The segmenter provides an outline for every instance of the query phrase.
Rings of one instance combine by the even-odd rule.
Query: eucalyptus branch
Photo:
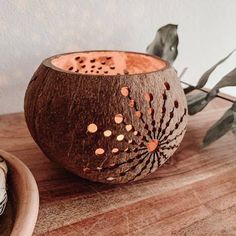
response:
[[[203,88],[197,88],[197,87],[190,84],[184,81],[180,81],[181,83],[190,87],[194,90],[198,90],[203,92],[209,94],[209,90],[207,90]],[[236,102],[236,100],[233,100],[229,98],[222,96],[218,94],[214,97],[217,97],[230,102],[232,103]]]
[[[216,97],[223,99],[232,103],[232,105],[218,121],[207,131],[205,136],[203,140],[203,148],[220,138],[230,130],[236,134],[236,99],[235,101],[229,98],[223,96],[219,94],[221,88],[232,86],[236,86],[236,68],[235,68],[227,74],[210,90],[205,89],[204,87],[208,81],[212,73],[215,69],[229,58],[236,50],[235,49],[229,53],[229,54],[207,70],[205,73],[203,73],[196,86],[194,86],[186,82],[181,80],[187,69],[186,67],[182,72],[179,77],[181,83],[186,85],[189,87],[184,88],[188,106],[188,111],[189,115],[193,115],[201,111]],[[154,39],[151,44],[147,48],[147,52],[155,55],[167,60],[172,64],[175,60],[178,55],[178,44],[179,40],[177,32],[177,25],[169,24],[162,27],[158,30]],[[188,94],[194,90],[198,90],[204,92],[188,95]]]

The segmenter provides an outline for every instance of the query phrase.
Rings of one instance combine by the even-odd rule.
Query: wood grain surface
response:
[[[69,173],[54,163],[50,162],[38,148],[30,136],[25,123],[23,113],[0,116],[0,148],[18,156],[30,169],[34,175],[38,184],[40,195],[40,209],[34,235],[64,235],[68,236],[77,235],[211,235],[236,235],[236,138],[231,132],[204,150],[200,149],[200,144],[206,130],[210,126],[218,119],[231,104],[222,100],[216,99],[202,112],[189,118],[189,122],[184,140],[174,157],[158,171],[138,182],[115,186],[87,181]]]

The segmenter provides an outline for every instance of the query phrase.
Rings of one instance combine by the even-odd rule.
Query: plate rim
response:
[[[14,184],[13,180],[10,181],[13,183],[14,190],[13,191],[16,195],[17,203],[20,202],[16,207],[16,213],[14,222],[13,227],[11,232],[11,236],[15,236],[19,235],[30,236],[32,235],[37,221],[39,209],[39,193],[37,184],[35,179],[33,175],[29,169],[20,159],[13,155],[7,152],[0,149],[0,155],[6,160],[8,167],[8,171],[11,171],[11,178],[13,179],[17,179],[17,184]]]

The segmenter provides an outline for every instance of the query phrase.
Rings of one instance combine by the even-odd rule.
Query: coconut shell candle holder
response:
[[[58,163],[70,171],[84,178],[95,181],[113,183],[123,183],[140,179],[153,172],[165,163],[173,154],[180,144],[185,132],[187,119],[187,109],[185,97],[175,71],[167,62],[157,57],[140,53],[116,51],[90,51],[88,52],[80,52],[57,55],[44,60],[35,73],[28,86],[25,97],[25,116],[28,127],[33,138],[48,158]]]

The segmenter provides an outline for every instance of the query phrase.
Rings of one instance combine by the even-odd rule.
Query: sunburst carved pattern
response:
[[[145,110],[138,107],[135,101],[132,97],[129,87],[123,86],[120,91],[122,96],[127,100],[127,104],[132,111],[136,119],[138,119],[142,127],[135,127],[134,124],[128,122],[122,114],[114,114],[114,121],[116,124],[124,127],[124,134],[116,134],[116,131],[108,130],[102,131],[105,138],[115,138],[117,142],[125,142],[126,148],[121,150],[114,146],[111,151],[101,147],[96,147],[94,151],[94,155],[103,157],[101,165],[94,169],[84,168],[84,172],[96,171],[109,173],[108,177],[106,177],[106,180],[111,182],[117,179],[127,177],[128,181],[132,181],[149,174],[153,172],[163,164],[170,156],[170,152],[178,148],[180,141],[177,140],[182,138],[186,129],[184,120],[188,111],[185,107],[179,120],[174,119],[176,110],[179,109],[179,104],[177,100],[173,101],[169,96],[170,84],[165,82],[162,96],[161,113],[160,117],[157,121],[155,118],[155,109],[153,105],[154,98],[152,93],[147,92],[143,94],[143,98],[147,104]],[[103,165],[105,162],[114,155],[130,155],[125,161],[118,161],[108,166]],[[98,130],[96,124],[88,124],[88,132],[92,134]],[[172,103],[171,110],[168,111],[167,106],[167,101]]]

